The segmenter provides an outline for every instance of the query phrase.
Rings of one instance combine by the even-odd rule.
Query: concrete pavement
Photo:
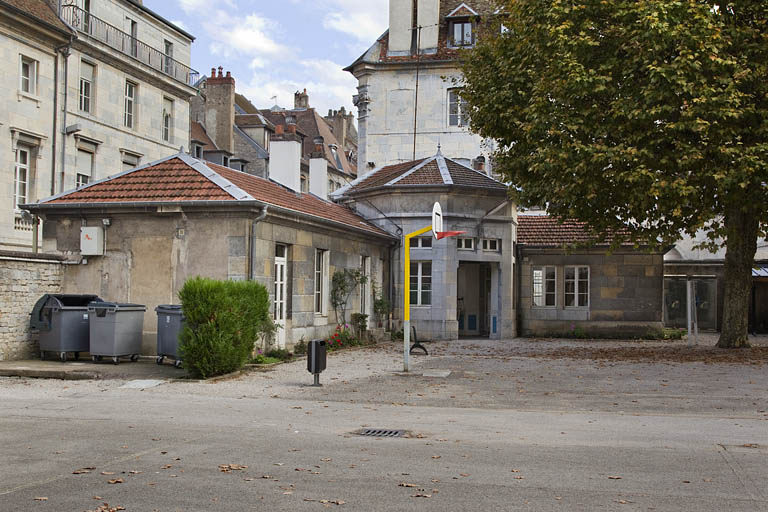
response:
[[[433,344],[434,356],[419,359],[413,376],[398,375],[398,346],[331,355],[321,389],[303,387],[312,380],[299,362],[220,383],[170,382],[144,390],[123,388],[124,381],[62,382],[0,378],[0,510],[88,511],[105,502],[134,511],[283,510],[515,510],[556,511],[633,510],[768,511],[764,482],[768,476],[768,414],[765,409],[768,381],[764,366],[644,363],[603,364],[584,360],[552,360],[529,357],[543,346],[517,340],[513,342],[464,341],[445,345]],[[360,437],[352,432],[365,427],[408,429],[408,438],[382,439]],[[451,368],[448,378],[422,377],[424,370]],[[222,472],[219,465],[249,466]]]

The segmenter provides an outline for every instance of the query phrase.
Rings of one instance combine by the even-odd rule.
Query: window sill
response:
[[[20,103],[23,99],[27,99],[32,101],[36,103],[37,108],[40,108],[42,100],[39,96],[28,93],[21,90],[17,90],[17,98]]]
[[[531,305],[532,309],[539,309],[554,310],[558,309],[558,306],[545,306]]]

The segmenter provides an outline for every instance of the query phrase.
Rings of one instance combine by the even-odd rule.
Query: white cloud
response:
[[[388,0],[327,0],[328,12],[323,20],[323,24],[325,28],[336,30],[354,37],[359,41],[370,45],[388,28]]]
[[[182,10],[188,14],[203,14],[210,6],[210,0],[178,0],[178,3]],[[218,3],[218,7],[234,7],[232,0],[217,0]]]
[[[211,40],[210,49],[212,54],[228,58],[236,54],[246,54],[253,59],[270,57],[285,56],[291,52],[287,46],[277,42],[275,33],[279,30],[279,24],[268,18],[255,13],[250,14],[244,17],[236,16],[222,10],[216,10],[204,26]]]

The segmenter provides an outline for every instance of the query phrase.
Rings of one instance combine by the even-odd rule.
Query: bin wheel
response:
[[[139,354],[133,354],[132,356],[131,354],[130,360],[133,362],[135,362],[139,360]]]
[[[80,359],[80,352],[74,352],[74,360],[77,361]]]
[[[59,354],[59,358],[62,362],[66,362],[67,360],[67,352],[60,352]]]
[[[164,356],[157,356],[156,361],[156,362],[158,365],[162,365],[164,360]]]
[[[102,361],[102,356],[98,355],[92,355],[91,358],[93,362],[97,362]]]
[[[117,356],[113,356],[111,359],[114,364],[117,365],[119,364],[120,358]]]
[[[174,367],[177,368],[181,368],[182,366],[182,361],[180,360],[176,360],[174,363]]]

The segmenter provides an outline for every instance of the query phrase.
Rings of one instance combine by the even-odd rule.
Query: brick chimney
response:
[[[309,109],[309,97],[306,88],[302,92],[296,91],[294,95],[294,109]]]
[[[235,92],[235,81],[230,72],[223,73],[223,68],[219,66],[218,70],[211,68],[211,75],[206,82],[205,123],[206,131],[220,149],[234,154]]]

